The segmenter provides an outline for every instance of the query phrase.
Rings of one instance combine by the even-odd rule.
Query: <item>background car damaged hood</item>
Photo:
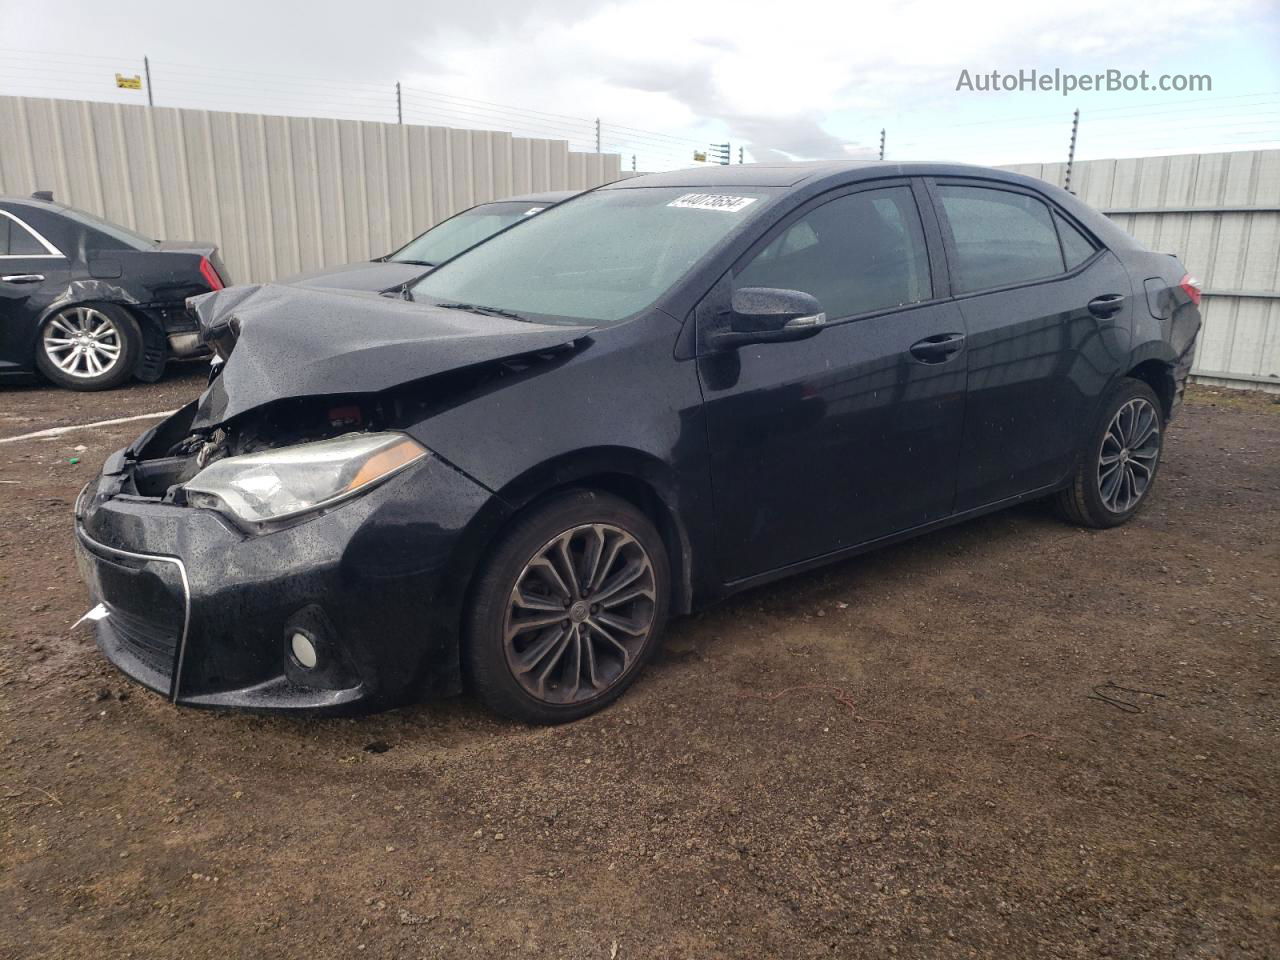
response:
[[[452,370],[569,345],[587,335],[592,327],[539,324],[410,302],[370,293],[323,291],[276,285],[233,287],[189,301],[200,323],[201,337],[226,358],[222,371],[201,398],[192,427],[214,427],[259,406],[281,399],[340,394],[375,393]]]

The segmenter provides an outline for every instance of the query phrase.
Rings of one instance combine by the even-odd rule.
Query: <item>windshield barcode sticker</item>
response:
[[[670,202],[667,206],[672,207],[717,210],[728,212],[738,212],[754,202],[757,198],[698,193],[684,195]]]

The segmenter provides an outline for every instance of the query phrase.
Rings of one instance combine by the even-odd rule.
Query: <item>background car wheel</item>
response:
[[[669,564],[662,538],[645,515],[618,497],[590,491],[573,491],[536,508],[506,535],[483,569],[474,589],[464,637],[464,665],[475,693],[490,708],[511,718],[534,723],[559,723],[583,717],[613,702],[636,678],[659,644],[668,609]]]
[[[42,327],[36,346],[36,364],[41,373],[57,385],[72,389],[86,391],[109,389],[120,385],[132,374],[142,350],[142,335],[137,323],[123,308],[110,304],[68,306],[51,316]]]
[[[1100,417],[1078,462],[1072,484],[1058,494],[1057,507],[1068,522],[1094,528],[1114,527],[1129,520],[1148,498],[1154,485],[1162,449],[1165,424],[1160,401],[1150,386],[1138,380],[1125,379],[1116,386],[1103,404]]]

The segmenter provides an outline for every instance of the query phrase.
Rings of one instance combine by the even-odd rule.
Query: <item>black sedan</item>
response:
[[[46,192],[28,199],[0,198],[0,380],[30,381],[37,371],[56,385],[77,390],[101,390],[118,386],[132,377],[152,382],[160,377],[167,359],[203,353],[194,319],[185,312],[185,298],[223,288],[226,275],[213,244],[194,242],[158,242],[87,213],[52,201]]]
[[[394,252],[374,260],[331,267],[285,279],[284,283],[324,289],[339,289],[377,292],[398,287],[416,279],[430,270],[498,233],[576,195],[579,191],[552,191],[517,196],[473,206],[435,225]]]
[[[1198,286],[1174,257],[1150,251],[1070,194],[1029,177],[978,167],[935,164],[831,163],[727,166],[638,177],[581,195],[447,263],[401,295],[338,293],[278,286],[231,288],[196,301],[204,336],[222,360],[206,394],[111,457],[75,504],[76,540],[100,647],[124,672],[182,705],[324,710],[384,706],[469,685],[491,708],[526,721],[557,722],[586,715],[619,697],[656,650],[665,620],[749,587],[1033,498],[1051,497],[1071,522],[1102,529],[1126,522],[1152,494],[1167,421],[1178,409],[1200,323]]]

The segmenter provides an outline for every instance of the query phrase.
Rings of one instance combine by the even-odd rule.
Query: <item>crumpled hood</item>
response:
[[[292,276],[279,281],[283,284],[314,288],[379,292],[403,285],[429,272],[429,267],[392,261],[374,261],[347,264]]]
[[[539,324],[416,303],[375,294],[270,284],[233,287],[188,300],[197,317],[202,337],[225,361],[222,371],[200,399],[192,426],[197,430],[214,426],[275,400],[328,395],[375,393],[449,371],[568,345],[589,335],[592,327]]]

